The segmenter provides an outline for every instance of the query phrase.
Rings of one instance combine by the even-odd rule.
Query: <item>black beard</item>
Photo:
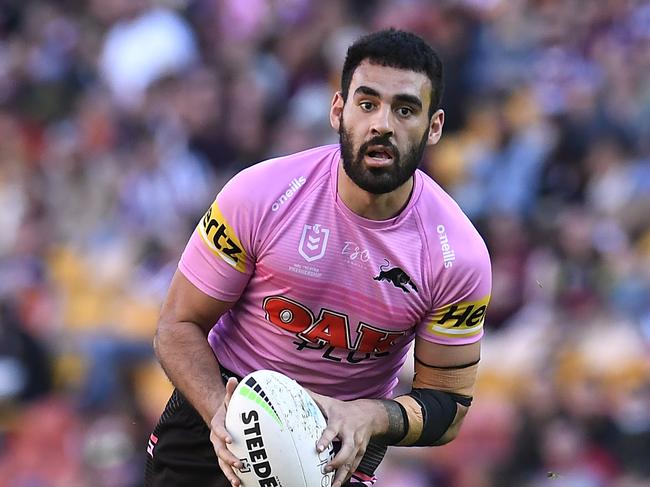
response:
[[[418,168],[426,148],[429,131],[428,127],[418,145],[411,147],[405,155],[403,160],[398,150],[389,140],[389,135],[375,137],[361,145],[357,153],[353,155],[353,147],[350,135],[344,126],[343,119],[341,116],[339,131],[340,144],[344,170],[350,179],[358,186],[365,191],[372,194],[385,194],[393,191],[409,180]],[[367,152],[369,147],[374,145],[383,146],[390,149],[393,155],[393,162],[389,167],[375,168],[368,168],[363,164],[363,159]]]

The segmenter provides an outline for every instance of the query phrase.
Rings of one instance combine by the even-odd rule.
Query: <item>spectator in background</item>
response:
[[[181,72],[191,67],[197,60],[197,46],[191,26],[174,10],[155,6],[150,0],[136,0],[129,2],[123,2],[118,20],[110,27],[105,36],[99,63],[101,71],[107,82],[117,103],[125,110],[139,110],[147,88],[154,82],[164,76]]]

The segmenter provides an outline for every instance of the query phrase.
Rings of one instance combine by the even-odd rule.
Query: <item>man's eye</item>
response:
[[[374,105],[370,102],[361,102],[359,106],[360,106],[363,111],[371,111]]]
[[[413,110],[411,108],[407,107],[399,107],[398,110],[399,115],[405,117],[410,116],[413,112]]]

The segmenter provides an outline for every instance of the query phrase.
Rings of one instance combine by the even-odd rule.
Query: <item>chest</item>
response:
[[[326,320],[330,324],[327,330],[341,330],[352,343],[361,334],[375,330],[379,333],[410,333],[424,317],[431,303],[427,256],[415,218],[405,220],[396,225],[365,226],[351,220],[332,204],[303,204],[285,216],[261,247],[253,280],[260,284],[267,283],[270,291],[279,299],[293,302],[297,308],[286,319],[302,316],[302,321],[293,331],[309,329]]]

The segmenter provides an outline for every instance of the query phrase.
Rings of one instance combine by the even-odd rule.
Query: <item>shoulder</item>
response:
[[[422,189],[416,206],[421,227],[427,246],[432,272],[437,282],[447,290],[454,289],[461,293],[472,293],[472,287],[480,294],[488,294],[491,286],[491,266],[489,252],[481,235],[453,198],[428,176],[420,171],[418,178],[422,177]]]
[[[338,145],[331,145],[316,148],[293,154],[263,161],[241,171],[228,181],[218,194],[212,206],[212,214],[217,215],[239,228],[242,235],[247,228],[248,240],[252,246],[257,237],[274,231],[277,225],[292,208],[298,208],[303,198],[330,176],[332,162],[339,158]]]
[[[328,175],[331,167],[329,163],[334,159],[339,157],[339,144],[333,144],[314,148],[288,155],[269,159],[255,164],[243,170],[234,176],[224,187],[220,193],[241,197],[250,203],[263,204],[276,212],[282,203],[291,198],[301,189]]]
[[[417,204],[417,208],[423,231],[427,236],[430,246],[434,248],[440,247],[443,252],[448,251],[454,253],[447,255],[447,268],[457,266],[487,259],[489,262],[489,254],[484,240],[474,225],[452,197],[432,179],[422,171],[417,172],[422,181],[422,190]],[[447,249],[453,242],[454,248]]]

